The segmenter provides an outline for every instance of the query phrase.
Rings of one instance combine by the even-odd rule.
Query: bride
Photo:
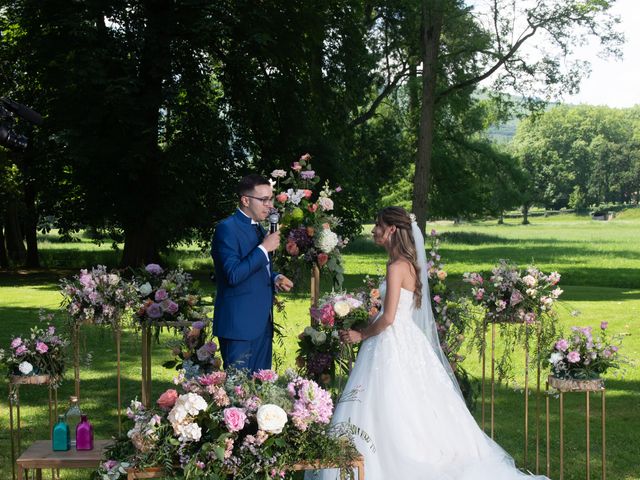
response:
[[[480,429],[465,404],[451,368],[440,346],[430,303],[424,240],[420,230],[405,210],[399,207],[389,207],[380,211],[372,233],[375,243],[384,247],[388,253],[386,282],[382,283],[380,290],[384,300],[383,309],[369,326],[361,331],[349,330],[340,332],[342,340],[349,343],[363,342],[345,390],[345,397],[358,391],[357,400],[343,398],[336,407],[332,423],[350,422],[366,433],[370,441],[355,437],[356,445],[365,458],[366,480],[503,480],[545,478],[528,476],[516,469],[512,458]],[[335,480],[339,477],[337,469],[306,474],[307,479]]]

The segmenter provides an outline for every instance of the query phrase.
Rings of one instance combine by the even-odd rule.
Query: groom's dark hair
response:
[[[236,190],[239,197],[250,194],[254,190],[256,186],[261,185],[270,185],[270,183],[267,179],[262,176],[258,174],[250,174],[243,177],[240,181],[238,185]]]

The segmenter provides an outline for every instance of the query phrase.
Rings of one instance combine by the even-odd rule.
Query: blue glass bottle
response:
[[[70,449],[70,433],[69,428],[65,420],[65,416],[62,414],[58,416],[58,421],[55,425],[53,429],[52,438],[52,449],[55,451],[66,451]]]

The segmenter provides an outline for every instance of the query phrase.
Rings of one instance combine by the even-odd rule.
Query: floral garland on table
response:
[[[547,275],[533,265],[522,271],[507,260],[500,260],[487,281],[478,273],[465,273],[462,281],[471,284],[472,302],[481,309],[482,315],[477,318],[473,342],[481,353],[485,343],[485,329],[487,323],[498,323],[505,343],[503,352],[497,362],[498,381],[513,379],[512,362],[511,355],[518,346],[525,347],[538,335],[535,328],[528,328],[535,325],[539,330],[539,339],[537,346],[542,357],[543,345],[549,345],[557,335],[557,315],[554,309],[557,300],[564,291],[557,286],[561,277],[559,273],[553,272]],[[509,324],[516,325],[515,330],[507,328]]]
[[[447,357],[454,373],[469,409],[473,409],[475,402],[475,394],[473,390],[469,375],[462,363],[465,358],[460,352],[465,339],[466,332],[473,319],[471,302],[467,297],[461,296],[447,285],[448,274],[440,254],[441,237],[433,228],[428,238],[431,244],[427,263],[429,283],[431,298],[431,305],[438,333],[441,348]]]
[[[627,362],[619,353],[621,337],[617,336],[610,340],[607,334],[608,322],[600,322],[600,335],[594,338],[591,327],[579,327],[575,326],[571,328],[571,334],[566,338],[561,338],[556,341],[549,355],[548,361],[553,375],[563,379],[593,379],[598,378],[609,370],[619,368],[621,364]]]
[[[282,271],[292,277],[299,278],[302,273],[302,266],[310,267],[315,265],[321,269],[326,269],[332,274],[335,286],[342,286],[344,269],[340,252],[349,240],[341,238],[334,230],[342,223],[339,218],[330,213],[334,210],[333,194],[341,191],[340,186],[332,190],[327,182],[314,200],[313,188],[321,181],[311,166],[311,155],[305,154],[298,161],[293,163],[288,173],[284,170],[274,170],[271,174],[276,186],[275,207],[282,213],[281,230],[282,245],[276,256],[276,262]],[[280,184],[290,188],[280,191]]]
[[[297,365],[302,373],[325,385],[331,385],[339,372],[348,373],[350,364],[355,358],[355,351],[353,346],[343,344],[340,340],[338,334],[339,330],[356,329],[364,328],[368,323],[370,316],[375,315],[380,309],[379,291],[375,289],[363,289],[355,293],[331,293],[322,297],[317,308],[312,307],[310,311],[313,325],[305,328],[298,338],[298,352]]]
[[[55,326],[48,324],[46,329],[37,326],[32,327],[29,335],[13,337],[8,349],[0,349],[0,362],[8,368],[8,376],[24,376],[49,375],[53,386],[58,386],[63,378],[65,367],[65,349],[69,343],[66,337],[57,333]],[[41,320],[52,321],[52,315],[45,316],[41,313]]]
[[[71,279],[61,279],[60,288],[63,298],[62,305],[76,324],[89,323],[103,325],[108,325],[114,328],[121,328],[121,319],[125,312],[133,306],[136,298],[136,293],[131,283],[122,278],[116,270],[109,272],[105,266],[99,265],[90,270],[83,269]]]
[[[159,333],[163,322],[191,322],[202,321],[207,318],[207,312],[196,282],[193,281],[192,276],[179,268],[175,270],[166,270],[156,264],[150,264],[134,273],[133,284],[137,295],[135,307],[135,317],[141,325],[143,323],[156,327],[156,337]],[[175,328],[181,331],[184,326],[175,325]]]
[[[157,399],[157,408],[146,410],[138,401],[133,401],[127,412],[133,427],[111,447],[106,455],[107,461],[100,466],[96,479],[113,480],[124,477],[125,465],[140,468],[151,466],[162,466],[168,475],[181,475],[191,479],[261,478],[293,478],[285,469],[299,462],[325,460],[344,466],[358,455],[347,429],[328,425],[334,407],[330,395],[313,381],[298,376],[290,370],[281,378],[273,370],[263,370],[250,375],[240,372],[215,372],[190,379],[177,380],[182,393],[174,389],[167,390]]]

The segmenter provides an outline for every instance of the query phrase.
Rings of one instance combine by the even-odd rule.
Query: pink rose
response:
[[[311,155],[308,153],[306,153],[300,157],[300,160],[303,161],[307,162],[311,159]]]
[[[569,363],[576,363],[580,361],[580,356],[579,352],[575,351],[572,351],[567,354],[567,359]]]
[[[276,200],[281,203],[285,203],[288,199],[289,197],[287,193],[286,192],[282,192],[276,196]]]
[[[168,298],[168,294],[166,290],[164,289],[158,289],[155,294],[155,298],[156,302],[161,302],[164,300]]]
[[[302,168],[301,164],[298,162],[294,162],[291,167],[293,171],[300,171]]]
[[[47,345],[43,342],[39,341],[36,344],[36,351],[42,354],[46,353],[49,349]]]
[[[27,352],[27,348],[24,344],[19,346],[18,347],[15,352],[16,355],[20,356],[26,353]]]
[[[223,414],[224,422],[227,428],[231,432],[236,432],[242,430],[245,424],[247,418],[245,413],[242,409],[234,407],[224,409]]]
[[[326,253],[319,253],[317,257],[317,262],[319,267],[320,267],[324,266],[327,262],[329,257],[328,256]]]
[[[317,203],[313,203],[313,204],[308,205],[307,209],[308,209],[310,213],[314,213],[316,212],[318,208],[318,204]]]
[[[510,303],[512,306],[516,305],[522,301],[523,300],[523,296],[522,295],[518,290],[514,290],[511,295],[510,298]]]
[[[304,194],[304,197],[308,199],[311,198],[312,194],[312,191],[309,189],[305,189],[303,190]]]
[[[342,191],[342,187],[341,186],[337,186],[335,190],[336,193],[340,193]]]
[[[13,348],[15,349],[21,345],[22,345],[22,340],[20,337],[16,337],[18,338],[13,339],[11,343],[11,348]]]
[[[286,243],[285,249],[289,255],[293,256],[297,256],[300,253],[299,248],[295,242],[291,241],[290,241]]]
[[[433,298],[434,302],[438,304],[440,304],[442,300],[441,296],[437,295],[436,294]]]
[[[168,389],[157,399],[157,404],[161,409],[169,411],[175,404],[178,398],[178,392],[174,389]]]

